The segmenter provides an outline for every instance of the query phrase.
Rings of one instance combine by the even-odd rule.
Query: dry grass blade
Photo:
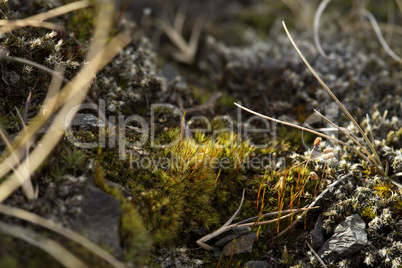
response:
[[[23,240],[30,244],[42,249],[43,250],[53,257],[63,265],[68,268],[88,268],[88,266],[81,261],[58,243],[44,236],[33,231],[19,226],[7,224],[0,221],[0,232]]]
[[[27,19],[23,20],[14,21],[6,20],[0,20],[0,26],[5,27],[11,27],[14,29],[12,30],[19,28],[31,26],[29,27],[39,27],[57,31],[61,31],[65,28],[63,26],[48,22],[46,22],[35,20],[30,20]],[[0,33],[4,33],[8,30],[4,31],[4,30],[0,28]]]
[[[375,162],[375,160],[363,145],[356,139],[346,131],[343,129],[339,127],[334,123],[316,110],[314,108],[314,112],[316,113],[327,122],[332,125],[337,129],[340,131],[350,139],[365,152],[368,158],[371,158],[369,159],[365,159],[366,161],[369,160],[368,162],[372,163],[373,165]]]
[[[0,55],[0,59],[2,59],[14,62],[20,63],[25,65],[29,65],[44,71],[53,75],[67,83],[70,82],[68,79],[64,78],[62,74],[56,70],[56,71],[53,70],[35,62],[25,59],[18,57],[14,57],[2,55]]]
[[[314,130],[310,129],[297,125],[284,121],[279,120],[256,112],[240,105],[241,104],[234,103],[235,105],[244,110],[260,117],[270,120],[274,122],[292,127],[309,132],[316,135],[330,140],[347,147],[348,148],[353,151],[367,161],[371,163],[373,162],[355,148],[337,139],[319,132]]]
[[[321,2],[318,8],[314,18],[314,38],[315,44],[319,53],[325,58],[327,59],[331,59],[323,50],[320,43],[319,34],[319,26],[320,18],[324,10],[328,4],[331,0],[325,0]]]
[[[61,235],[62,235],[87,248],[100,257],[109,263],[113,266],[117,268],[122,268],[127,267],[119,261],[109,253],[104,250],[100,247],[82,236],[52,221],[27,211],[17,208],[12,207],[5,205],[0,204],[0,212],[4,214],[22,219],[41,226]]]
[[[309,248],[314,255],[319,261],[324,268],[328,268],[327,267],[323,261],[312,247],[308,242],[307,240],[306,242]]]
[[[56,99],[63,94],[58,95],[55,93],[51,93],[54,86],[53,83],[58,83],[63,82],[68,83],[71,81],[63,76],[65,67],[61,66],[56,66],[55,70],[53,70],[35,62],[25,59],[17,57],[4,56],[0,54],[0,59],[2,59],[26,65],[29,65],[39,69],[52,75],[52,79],[51,83],[49,87],[49,91],[44,102],[44,107],[41,111],[41,113],[46,114],[50,112],[52,114],[61,106],[59,105],[56,106],[56,101],[52,99]],[[86,96],[86,101],[92,105],[96,111],[98,109],[100,119],[104,121],[106,125],[110,124],[104,113],[100,110],[99,110],[97,105],[90,97]],[[59,89],[56,90],[58,93]],[[2,176],[0,173],[0,177]]]
[[[37,25],[43,21],[55,17],[68,13],[75,10],[84,8],[89,6],[89,1],[81,1],[72,3],[53,9],[46,12],[29,17],[21,20],[10,22],[6,25],[1,28],[0,29],[0,35],[10,31],[23,27],[30,26],[30,25],[38,27]],[[2,19],[1,23],[5,24],[8,22]],[[46,26],[53,27],[52,25],[43,24]]]
[[[200,34],[206,17],[202,16],[198,17],[194,25],[192,33],[188,44],[183,37],[181,33],[183,24],[185,17],[182,13],[179,12],[175,20],[174,27],[170,26],[169,23],[162,20],[156,20],[156,25],[165,32],[168,37],[177,47],[179,51],[173,54],[174,58],[179,61],[188,64],[192,64],[194,60],[198,47],[199,40]]]
[[[32,61],[16,57],[0,56],[0,59],[3,59],[24,64],[30,65],[34,67],[49,73],[52,74],[52,80],[42,109],[37,117],[35,117],[36,122],[42,122],[39,117],[44,116],[43,123],[55,112],[60,105],[56,106],[56,101],[58,97],[61,97],[56,93],[52,93],[55,91],[59,92],[59,88],[56,90],[55,86],[60,83],[61,80],[68,83],[70,81],[63,77],[62,67],[56,67],[55,71]],[[7,151],[3,152],[2,157],[6,158],[8,153],[9,154],[8,158],[0,164],[0,178],[4,176],[8,172],[10,167],[15,167],[19,162],[22,157],[22,152],[25,148],[29,142],[33,137],[33,133],[38,130],[41,124],[34,124],[35,131],[28,131],[21,132],[15,140],[17,141],[22,138],[23,142],[14,143],[12,146],[10,143],[6,142],[7,147]],[[32,129],[32,123],[30,126],[30,130]]]
[[[52,113],[56,110],[55,107],[55,102],[53,101],[57,96],[57,95],[61,88],[64,76],[65,68],[65,66],[59,65],[58,64],[55,68],[54,73],[58,75],[53,75],[51,80],[47,94],[43,103],[43,105],[48,110],[42,110],[42,112],[47,113]]]
[[[58,98],[63,100],[64,104],[52,125],[41,141],[42,146],[36,148],[27,158],[17,170],[25,181],[29,176],[42,162],[56,145],[62,136],[66,126],[77,111],[75,108],[81,104],[85,97],[90,85],[90,83],[95,76],[97,72],[101,69],[121,51],[131,40],[127,35],[123,33],[114,38],[110,43],[95,56],[91,51],[100,49],[99,44],[103,44],[106,40],[113,8],[109,6],[101,9],[98,18],[93,42],[90,48],[88,63],[72,81],[64,87],[64,88],[50,103],[57,103],[55,107],[62,106],[57,102]],[[4,201],[21,183],[16,175],[14,174],[0,185],[0,202]],[[21,134],[20,144],[24,144],[52,114],[49,113],[45,115],[41,114],[36,116],[28,128],[27,134],[23,133]],[[7,168],[7,162],[5,167],[0,165],[0,178],[4,175]],[[4,162],[8,161],[8,157]]]
[[[306,211],[319,208],[319,206],[313,206],[315,207],[303,208],[286,210],[273,212],[267,213],[260,216],[256,216],[239,222],[228,226],[227,227],[226,229],[229,230],[234,227],[251,226],[256,226],[274,222],[278,221],[275,219],[267,221],[262,221],[257,223],[253,222],[249,223],[248,222],[252,220],[261,218],[264,216],[271,216],[281,214],[288,213],[280,218],[280,219],[288,217],[292,215],[293,213],[298,212]]]
[[[20,158],[24,157],[23,156],[23,154],[21,150],[20,153],[15,153],[14,155],[12,147],[6,136],[1,128],[0,129],[0,135],[6,145],[7,150],[12,153],[13,158],[13,162],[15,162],[15,164],[19,164],[20,162]],[[28,199],[33,199],[36,197],[35,196],[32,184],[30,180],[28,180],[22,184],[24,194],[25,194]],[[9,164],[9,167],[15,171],[14,165]],[[29,151],[29,148],[26,150]]]
[[[311,66],[302,53],[299,48],[294,41],[288,30],[284,21],[282,21],[283,26],[293,46],[303,61],[318,81],[327,92],[347,116],[352,123],[353,123],[367,143],[375,157],[375,164],[378,168],[380,173],[384,175],[384,169],[381,162],[379,157],[373,145],[365,133],[360,126],[347,110],[334,94],[332,92],[319,76]]]

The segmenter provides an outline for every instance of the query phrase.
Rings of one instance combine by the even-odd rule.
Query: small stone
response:
[[[235,238],[237,237],[233,234],[230,235],[226,236],[216,242],[215,245],[217,247],[222,247],[231,241]]]
[[[268,262],[264,261],[251,261],[247,262],[244,266],[244,268],[272,268],[272,267]]]
[[[231,241],[235,238],[248,234],[251,232],[251,228],[248,226],[242,226],[238,227],[234,227],[232,230],[233,234],[226,236],[219,240],[215,243],[215,246],[220,247],[222,247]]]
[[[323,217],[320,215],[318,218],[314,228],[310,233],[311,241],[311,245],[314,249],[318,249],[324,244],[325,238],[324,240],[325,231],[323,227]]]
[[[328,260],[334,260],[341,257],[346,257],[354,253],[364,247],[368,243],[367,236],[365,229],[366,225],[362,218],[357,214],[353,214],[345,219],[345,220],[336,227],[335,232],[333,236],[327,240],[317,253],[322,258]]]
[[[120,216],[121,214],[119,201],[114,197],[100,190],[93,185],[89,185],[83,194],[83,199],[81,205],[81,212],[79,216],[70,220],[71,227],[76,231],[82,234],[98,245],[104,245],[111,249],[115,256],[119,258],[123,257],[123,253],[120,244],[119,228],[120,224]]]
[[[226,256],[230,256],[233,249],[233,254],[250,253],[251,253],[254,242],[256,239],[256,234],[255,232],[247,235],[241,236],[235,239],[236,240],[232,243],[227,243],[224,248],[223,251],[223,255]],[[233,248],[232,246],[233,243]]]
[[[222,253],[223,252],[222,247],[213,247],[214,256],[216,260],[219,260]]]
[[[251,227],[247,226],[241,226],[239,227],[234,227],[232,230],[234,235],[237,237],[247,234],[251,233]]]
[[[84,114],[78,113],[74,118],[71,123],[71,125],[76,126],[92,128],[101,127],[105,127],[105,123],[97,117],[91,114]]]

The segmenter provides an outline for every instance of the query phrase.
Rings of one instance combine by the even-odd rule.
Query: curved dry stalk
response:
[[[58,243],[44,236],[29,229],[5,223],[0,220],[0,232],[23,240],[26,242],[43,250],[46,252],[58,261],[64,266],[68,268],[87,268],[89,267]]]
[[[0,213],[1,213],[21,219],[35,224],[43,227],[61,235],[79,244],[88,249],[109,263],[113,266],[117,268],[122,268],[127,267],[119,261],[109,253],[94,243],[88,240],[84,237],[63,226],[52,221],[30,212],[21,209],[0,204]]]
[[[382,34],[379,26],[374,16],[368,11],[364,9],[357,9],[356,12],[366,17],[370,22],[378,39],[386,52],[386,53],[396,61],[400,63],[402,63],[402,58],[395,53],[389,46],[384,38]]]
[[[291,216],[294,213],[289,213],[287,214],[275,219],[264,221],[260,221],[248,223],[240,224],[233,224],[226,227],[225,231],[228,231],[235,227],[244,227],[248,226],[249,227],[258,226],[266,224],[278,222],[276,221],[281,220]]]
[[[331,140],[348,148],[353,151],[360,156],[365,160],[370,163],[374,163],[368,158],[360,152],[353,147],[337,139],[324,134],[317,131],[293,124],[289,122],[283,121],[273,118],[267,116],[256,112],[247,108],[244,107],[236,103],[234,103],[235,105],[244,110],[258,116],[272,121],[278,123],[296,128],[302,130],[306,131],[321,137]]]
[[[319,53],[325,58],[327,59],[331,59],[323,50],[320,43],[319,34],[319,26],[320,18],[324,10],[328,4],[331,0],[325,0],[320,3],[320,4],[314,17],[314,25],[313,23],[314,31],[314,38],[315,44]]]
[[[239,212],[242,206],[244,200],[245,190],[246,189],[243,189],[242,198],[239,206],[237,210],[236,211],[226,223],[217,230],[212,233],[208,234],[196,241],[197,244],[203,248],[207,250],[211,250],[214,248],[204,243],[215,237],[226,231],[227,231],[227,226],[229,226],[231,222],[232,222]]]
[[[377,152],[367,136],[360,126],[338,99],[319,76],[311,66],[302,53],[299,48],[296,44],[289,32],[284,21],[282,21],[283,26],[293,46],[301,58],[308,68],[310,70],[317,80],[332,98],[343,111],[347,116],[349,119],[355,126],[363,137],[370,148],[370,149],[375,156],[375,166],[377,166],[381,174],[384,174],[384,169],[381,162]]]

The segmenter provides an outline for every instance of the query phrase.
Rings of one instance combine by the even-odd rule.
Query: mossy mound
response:
[[[216,9],[204,29],[214,37],[207,37],[196,58],[197,64],[190,67],[170,62],[167,38],[161,38],[160,50],[154,49],[156,28],[149,24],[149,12],[132,22],[119,15],[125,9],[116,10],[112,34],[127,30],[133,38],[130,44],[100,72],[91,85],[89,96],[106,117],[101,119],[96,110],[87,107],[79,112],[95,119],[93,124],[73,126],[30,178],[38,190],[36,201],[27,201],[21,191],[17,191],[4,203],[30,211],[68,227],[70,217],[80,217],[81,196],[90,181],[119,201],[121,214],[119,234],[123,262],[132,267],[152,266],[181,267],[244,265],[249,260],[265,259],[274,265],[286,267],[319,267],[319,263],[304,243],[319,214],[323,216],[326,235],[330,236],[338,224],[351,214],[359,214],[365,221],[370,244],[355,255],[334,261],[329,266],[396,266],[400,264],[401,242],[402,191],[387,178],[395,178],[402,170],[401,74],[398,65],[384,54],[377,41],[365,32],[356,34],[345,31],[340,35],[335,25],[329,26],[321,38],[323,49],[335,58],[331,60],[321,58],[313,45],[311,30],[295,33],[294,38],[319,74],[362,125],[366,132],[373,132],[373,141],[385,170],[384,175],[353,151],[329,142],[322,142],[312,150],[315,136],[287,127],[280,127],[252,117],[233,108],[233,100],[240,101],[247,106],[270,116],[282,116],[321,128],[326,125],[312,115],[313,108],[322,111],[354,135],[358,135],[355,126],[347,121],[308,71],[273,18],[252,15],[268,5],[235,1],[231,9],[221,13]],[[38,112],[44,100],[52,76],[45,70],[15,60],[20,57],[52,69],[59,65],[65,67],[64,78],[71,79],[83,65],[93,27],[97,4],[61,17],[65,28],[59,32],[36,28],[20,28],[2,36],[2,75],[0,83],[0,123],[10,137],[24,128],[16,109],[29,120]],[[243,188],[245,192],[244,204],[234,222],[280,210],[306,207],[331,183],[350,173],[350,177],[329,191],[318,204],[320,208],[308,212],[304,223],[293,224],[298,214],[268,224],[251,227],[259,235],[251,253],[216,259],[213,254],[197,246],[196,241],[220,228],[238,209]],[[30,263],[35,267],[55,261],[24,242],[5,236],[4,240],[19,250],[13,252],[0,246],[0,266],[19,267]],[[1,221],[37,231],[59,242],[91,266],[108,267],[105,262],[68,240],[22,221],[2,215]],[[32,1],[24,8],[20,2],[0,4],[1,19],[18,19],[58,6],[57,2]],[[211,24],[223,21],[234,14],[240,20],[224,41],[223,28],[214,30]],[[250,39],[250,28],[270,29],[270,39],[262,41],[264,34],[260,32]],[[337,131],[339,139],[352,146],[352,141]],[[323,151],[333,148],[334,157],[327,158]],[[288,226],[293,228],[284,236],[276,236]],[[177,69],[185,69],[186,78],[181,78]],[[222,235],[206,242],[212,246]],[[276,3],[274,7],[282,11],[283,5]],[[186,27],[183,31],[185,35],[192,31]],[[248,8],[241,11],[235,4]],[[30,105],[25,104],[31,92]],[[202,7],[204,3],[197,2],[196,7]],[[242,45],[232,47],[229,42]]]

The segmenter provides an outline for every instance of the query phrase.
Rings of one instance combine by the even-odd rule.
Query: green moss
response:
[[[113,190],[111,193],[119,200],[122,214],[121,225],[121,232],[120,230],[122,244],[126,260],[135,264],[136,265],[143,265],[149,263],[150,253],[152,243],[152,239],[149,234],[140,215],[137,210],[134,204],[122,196],[119,190]]]
[[[371,220],[375,218],[377,215],[373,209],[372,207],[366,207],[362,210],[361,215],[361,216],[365,217]]]
[[[289,253],[286,247],[283,250],[282,254],[282,258],[280,262],[286,266],[287,266],[287,267],[291,265],[293,261],[293,256],[290,254]]]

